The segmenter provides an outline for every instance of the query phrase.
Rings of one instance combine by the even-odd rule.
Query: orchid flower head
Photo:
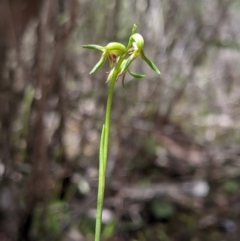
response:
[[[125,64],[122,69],[124,71],[129,68],[130,64],[139,56],[158,74],[160,74],[160,72],[156,66],[152,61],[147,58],[143,50],[144,44],[144,40],[142,36],[138,33],[133,33],[135,34],[131,35],[129,41],[127,49],[128,49],[128,54],[129,52],[130,56],[125,63]]]
[[[156,66],[151,60],[147,58],[144,52],[144,40],[141,34],[135,32],[137,27],[134,23],[131,35],[129,39],[127,47],[120,43],[116,42],[112,42],[106,45],[105,47],[97,45],[83,45],[83,48],[93,49],[98,50],[102,52],[102,56],[98,62],[91,71],[90,74],[94,73],[103,66],[104,63],[108,58],[110,66],[110,71],[107,80],[108,81],[113,78],[113,72],[117,81],[119,76],[123,76],[123,85],[124,83],[124,77],[127,72],[135,78],[144,78],[145,75],[135,73],[130,71],[129,68],[131,64],[136,58],[141,57],[157,74],[161,74],[159,70]]]
[[[126,52],[126,48],[123,44],[116,42],[111,42],[104,47],[99,45],[95,45],[91,44],[87,45],[84,45],[81,47],[85,48],[97,50],[103,52],[101,58],[91,71],[90,74],[92,74],[94,73],[103,66],[104,62],[108,59],[109,60],[110,68],[112,68],[114,63],[115,63],[118,56],[121,56],[125,54]]]

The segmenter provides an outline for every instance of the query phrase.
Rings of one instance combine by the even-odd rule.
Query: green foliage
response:
[[[240,51],[240,44],[237,42],[232,41],[225,43],[223,41],[217,40],[215,40],[209,43],[209,44],[214,47],[219,48],[234,49],[232,50]]]
[[[171,240],[165,232],[165,231],[160,229],[157,236],[158,236],[159,239],[163,241],[170,241]]]
[[[156,218],[163,219],[167,219],[172,217],[175,213],[175,207],[171,202],[160,200],[155,200],[151,203],[151,207],[150,207],[153,214]]]
[[[88,236],[86,235],[93,236],[94,236],[95,226],[95,220],[93,218],[86,215],[84,215],[81,219],[81,221],[79,223],[79,229],[83,235]]]
[[[223,186],[224,191],[228,192],[229,193],[235,193],[239,191],[240,187],[239,183],[235,181],[231,180],[227,181],[226,181]]]
[[[70,210],[67,203],[63,202],[52,202],[48,207],[48,209],[45,214],[45,212],[41,207],[37,208],[34,214],[34,218],[33,222],[35,231],[36,230],[38,230],[38,233],[42,233],[43,231],[47,233],[50,233],[54,240],[57,240],[61,238],[62,232],[60,228],[60,226],[63,220],[65,220],[70,217]],[[44,226],[43,225],[43,218],[45,219]]]
[[[103,229],[103,235],[106,239],[111,237],[112,236],[113,236],[116,226],[116,222],[112,221],[114,222],[111,222],[105,225]]]

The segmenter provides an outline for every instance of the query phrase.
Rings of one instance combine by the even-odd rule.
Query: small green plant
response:
[[[113,95],[114,87],[115,83],[121,75],[123,86],[124,84],[124,79],[127,72],[135,78],[144,78],[145,75],[134,73],[129,70],[130,65],[136,58],[141,57],[158,75],[160,72],[153,62],[147,58],[143,50],[144,44],[144,40],[142,36],[138,33],[136,33],[137,26],[134,24],[132,31],[129,41],[127,46],[117,42],[113,42],[106,45],[105,47],[97,45],[83,45],[83,48],[92,49],[97,50],[102,52],[102,55],[99,61],[91,71],[90,74],[94,73],[102,67],[104,63],[108,58],[110,66],[110,71],[107,80],[109,84],[107,103],[106,110],[105,121],[102,128],[100,143],[99,154],[99,173],[98,186],[97,209],[96,221],[95,236],[95,241],[100,241],[102,218],[102,213],[104,197],[105,186],[106,170],[108,155],[109,143],[109,139],[111,115],[111,110]]]

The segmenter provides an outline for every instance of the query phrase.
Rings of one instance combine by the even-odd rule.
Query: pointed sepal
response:
[[[82,45],[82,47],[88,49],[92,49],[97,50],[104,51],[104,47],[99,45],[96,45],[91,44],[87,45]]]
[[[141,52],[141,56],[144,61],[158,74],[161,74],[159,70],[156,66],[152,61],[148,59],[144,53],[143,49]]]
[[[107,57],[106,53],[103,53],[99,61],[94,67],[91,71],[90,74],[92,74],[96,72],[96,71],[102,67],[107,58]]]
[[[144,78],[147,76],[143,74],[138,74],[130,71],[128,71],[131,76],[135,78]]]

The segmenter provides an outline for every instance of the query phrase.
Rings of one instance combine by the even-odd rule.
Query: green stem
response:
[[[113,95],[115,83],[116,80],[115,79],[111,79],[108,91],[108,96],[106,110],[105,122],[104,124],[105,128],[104,141],[104,149],[103,153],[104,159],[104,164],[105,170],[106,172],[106,168],[108,156],[108,151],[109,135],[110,131],[111,117],[111,111]]]
[[[105,122],[103,126],[101,137],[100,145],[99,166],[99,174],[98,187],[97,208],[96,220],[95,235],[95,241],[100,241],[101,232],[102,216],[103,205],[104,197],[105,186],[106,172],[109,144],[109,138],[111,119],[111,111],[113,96],[114,88],[117,77],[120,71],[120,68],[122,63],[124,59],[123,55],[118,61],[116,65],[109,84],[107,103],[106,109]]]

